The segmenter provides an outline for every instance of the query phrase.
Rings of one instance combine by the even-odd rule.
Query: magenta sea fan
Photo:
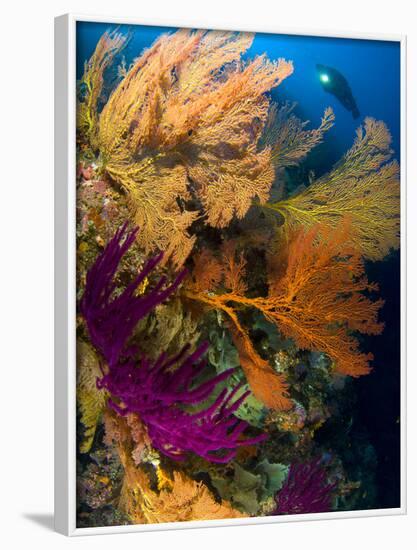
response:
[[[230,369],[208,380],[198,383],[197,379],[207,365],[202,358],[207,349],[207,344],[203,344],[191,354],[188,345],[174,357],[170,358],[163,352],[154,363],[145,356],[136,345],[129,345],[128,341],[138,321],[175,291],[183,279],[185,272],[179,274],[172,285],[166,287],[166,278],[161,278],[154,288],[145,294],[137,295],[136,290],[162,258],[161,254],[149,260],[135,279],[118,295],[114,296],[116,287],[114,280],[120,261],[133,243],[137,230],[129,232],[124,225],[115,235],[95,262],[87,275],[85,291],[80,303],[80,310],[86,321],[91,340],[106,362],[102,378],[96,381],[99,388],[105,388],[110,394],[109,405],[121,416],[135,412],[147,427],[149,436],[155,448],[176,461],[185,459],[188,452],[192,452],[212,462],[228,462],[234,457],[239,446],[258,443],[266,438],[266,434],[244,439],[243,433],[249,424],[236,418],[234,413],[246,398],[249,391],[236,398],[242,386],[238,385],[232,390],[225,389],[215,392],[219,385],[230,377],[235,369]]]
[[[273,515],[301,514],[308,513],[318,513],[331,511],[333,495],[336,484],[329,482],[326,469],[322,464],[320,457],[309,462],[300,464],[291,464],[287,479],[281,490],[276,495],[277,506]]]

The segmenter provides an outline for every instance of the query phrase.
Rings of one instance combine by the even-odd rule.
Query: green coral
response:
[[[215,330],[211,330],[209,334],[209,338],[211,345],[208,351],[208,360],[216,369],[219,374],[230,368],[235,368],[240,366],[239,356],[237,350],[233,344],[229,335],[224,329],[220,335],[219,332]]]
[[[263,500],[275,494],[282,487],[283,483],[287,476],[288,472],[288,466],[280,463],[271,463],[265,458],[262,462],[258,463],[254,470],[262,479],[264,490],[261,500]]]
[[[213,478],[212,483],[218,492],[222,499],[230,501],[236,508],[245,513],[252,515],[256,515],[260,512],[262,505],[276,493],[282,486],[288,474],[288,466],[281,464],[270,464],[267,458],[262,461],[258,463],[253,471],[246,470],[238,464],[234,463],[234,472],[232,478]]]
[[[209,335],[211,345],[208,352],[208,359],[210,364],[214,366],[217,372],[221,373],[230,368],[236,368],[236,373],[226,382],[230,387],[246,380],[243,372],[240,366],[239,356],[237,350],[233,344],[229,333],[223,330],[221,334],[216,330],[212,330]],[[262,428],[267,414],[267,410],[261,402],[251,393],[250,394],[235,413],[236,416],[256,427]],[[239,395],[249,390],[249,386],[245,383]]]

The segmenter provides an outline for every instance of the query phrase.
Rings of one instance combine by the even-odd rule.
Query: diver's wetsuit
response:
[[[321,83],[324,90],[334,95],[346,109],[352,113],[353,118],[359,118],[360,114],[350,87],[346,79],[340,72],[333,68],[319,64],[316,65],[319,74]]]

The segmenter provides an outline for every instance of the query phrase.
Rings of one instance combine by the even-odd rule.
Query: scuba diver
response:
[[[340,72],[333,68],[319,64],[316,65],[316,66],[323,89],[328,92],[334,95],[347,110],[351,112],[354,119],[358,118],[360,114],[358,109],[350,87],[346,79]]]

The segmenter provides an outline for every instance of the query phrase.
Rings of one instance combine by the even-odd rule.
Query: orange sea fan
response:
[[[212,285],[202,289],[195,278],[185,290],[185,296],[203,303],[208,307],[220,311],[225,315],[245,373],[251,388],[257,398],[270,408],[287,409],[292,405],[287,393],[287,385],[282,375],[275,372],[268,362],[262,359],[254,348],[249,336],[238,317],[238,308],[254,308],[261,312],[284,336],[293,338],[300,348],[326,353],[333,361],[337,371],[354,377],[369,373],[372,355],[359,352],[359,345],[351,331],[356,331],[366,334],[380,334],[384,325],[378,322],[378,311],[383,304],[382,300],[371,301],[364,293],[376,291],[377,286],[368,282],[364,274],[363,260],[349,242],[351,223],[345,219],[336,233],[325,227],[317,226],[306,232],[301,230],[290,237],[288,246],[278,258],[270,257],[270,269],[269,290],[266,297],[246,297],[245,268],[243,256],[237,258],[234,246],[223,247],[224,256],[219,260],[214,258],[206,262],[206,266],[215,265],[216,274]],[[218,275],[219,265],[223,268],[221,283]],[[274,270],[274,263],[283,265]]]
[[[246,376],[249,385],[255,397],[267,407],[272,409],[285,410],[292,408],[293,403],[288,396],[288,385],[283,375],[274,371],[270,364],[257,353],[246,331],[239,327],[231,324],[230,329],[233,341],[235,345],[239,355],[240,364]]]
[[[100,114],[95,147],[99,150],[102,169],[129,194],[133,217],[142,230],[137,236],[147,251],[159,248],[179,266],[184,262],[196,239],[187,232],[199,212],[189,210],[201,207],[207,223],[216,227],[225,227],[235,216],[242,219],[256,196],[262,202],[266,201],[274,176],[269,147],[258,149],[257,144],[268,114],[269,99],[265,94],[293,72],[292,63],[281,59],[273,63],[262,56],[245,63],[239,57],[252,44],[253,34],[180,30],[171,35],[163,35],[135,61],[113,93]],[[190,204],[192,197],[198,201]]]
[[[221,260],[205,250],[195,258],[195,268],[193,272],[193,279],[189,284],[184,293],[186,298],[201,302],[208,308],[222,312],[226,318],[226,324],[230,330],[233,341],[239,354],[240,363],[250,387],[256,398],[270,408],[284,410],[291,408],[292,402],[287,395],[287,385],[283,376],[274,371],[271,365],[258,354],[251,341],[248,332],[240,322],[237,311],[238,307],[247,307],[252,305],[252,299],[245,296],[247,286],[245,281],[246,269],[246,263],[242,254],[237,255],[235,243],[231,242],[226,242],[223,247],[223,253]],[[200,273],[204,272],[204,278],[200,279]],[[219,289],[225,288],[229,289],[223,292]],[[209,276],[210,271],[215,275]]]
[[[256,298],[253,305],[261,311],[267,319],[276,324],[285,336],[292,337],[300,348],[324,352],[334,360],[336,371],[353,376],[367,374],[370,369],[369,365],[372,355],[360,353],[358,343],[350,331],[358,331],[365,334],[380,334],[384,325],[378,322],[378,312],[383,304],[383,300],[372,301],[362,293],[377,290],[377,285],[368,282],[364,273],[363,261],[358,253],[349,242],[350,223],[345,220],[336,233],[325,227],[316,226],[306,233],[301,230],[291,238],[287,254],[286,270],[280,278],[270,280],[270,292],[267,298]]]
[[[200,293],[207,292],[217,288],[220,284],[223,278],[224,272],[224,268],[217,257],[215,257],[209,249],[203,249],[200,253],[195,255],[194,258],[193,281],[192,288]]]

